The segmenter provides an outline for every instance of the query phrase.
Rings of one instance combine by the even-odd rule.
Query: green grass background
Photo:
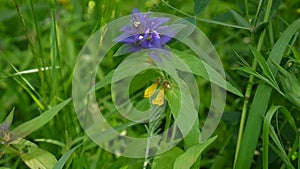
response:
[[[158,0],[103,0],[93,1],[59,0],[55,1],[29,0],[24,1],[10,0],[0,0],[0,123],[5,120],[14,107],[14,116],[10,131],[48,110],[52,110],[60,103],[72,97],[72,76],[77,57],[81,49],[90,36],[102,26],[117,18],[130,14],[132,8],[136,7],[143,11],[164,12],[188,19],[204,32],[216,49],[222,61],[228,81],[246,96],[241,97],[229,92],[227,97],[223,118],[214,134],[219,136],[204,152],[198,160],[201,168],[300,168],[300,141],[299,137],[300,117],[300,48],[299,32],[300,2],[296,0],[279,1],[281,0],[258,1],[246,0],[210,1],[204,11],[196,16],[194,12],[194,1],[190,0],[183,1],[177,0],[162,1]],[[26,139],[36,144],[40,148],[52,154],[59,159],[73,148],[79,145],[69,157],[64,166],[68,168],[141,168],[145,159],[130,159],[116,156],[100,148],[87,137],[79,124],[71,101],[43,126],[29,134]],[[7,151],[8,144],[1,144],[1,153],[0,166],[11,168],[29,168],[23,163],[24,159],[18,152]],[[114,111],[109,88],[104,88],[99,96],[99,108],[109,112]],[[102,80],[110,70],[116,67],[120,60],[111,57],[105,59],[97,74],[97,80]],[[205,79],[197,78],[201,98],[210,98],[210,83]],[[210,99],[201,99],[199,114],[203,116],[210,105]],[[144,128],[138,127],[130,130],[131,136],[140,136],[146,133]],[[115,126],[124,122],[113,115],[109,117]],[[154,163],[148,165],[148,168],[165,168],[149,159]],[[175,154],[185,150],[179,145],[180,150],[173,150]],[[160,164],[169,162],[166,157]],[[50,69],[44,71],[45,66]],[[5,136],[1,134],[1,141]],[[26,73],[29,69],[33,72]],[[17,75],[18,71],[23,76]]]

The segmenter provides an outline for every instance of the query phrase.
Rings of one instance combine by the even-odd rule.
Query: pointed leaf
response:
[[[53,168],[54,169],[62,169],[67,161],[75,150],[83,144],[80,144],[76,146],[63,155],[58,161]]]
[[[13,120],[14,112],[14,107],[9,114],[0,126],[0,134],[3,130],[3,132],[8,132]]]
[[[197,160],[201,154],[203,150],[205,150],[210,144],[214,142],[217,137],[217,136],[214,137],[207,140],[203,143],[201,143],[189,148],[188,150],[177,158],[174,165],[174,169],[189,169]]]
[[[276,86],[271,80],[266,77],[253,70],[252,68],[248,67],[240,67],[235,70],[238,70],[243,71],[243,72],[253,75],[257,78],[261,80],[272,87],[279,93],[284,96],[286,95],[280,90],[279,86]]]
[[[240,26],[246,27],[250,27],[249,22],[248,22],[239,14],[233,10],[231,9],[229,9],[230,12]]]
[[[184,151],[181,149],[177,147],[175,147],[170,150],[160,155],[155,157],[152,165],[152,169],[173,169],[174,163],[177,157],[183,153]]]
[[[205,9],[207,6],[209,2],[209,0],[194,0],[194,15],[197,16],[201,14]]]
[[[272,73],[268,64],[264,58],[257,50],[257,49],[251,46],[249,46],[250,49],[252,53],[257,60],[259,64],[263,71],[263,72],[272,83],[274,83],[275,86],[279,86],[278,85],[273,74]]]
[[[235,166],[235,169],[246,168],[250,168],[251,164],[258,140],[260,134],[261,128],[263,122],[263,118],[267,110],[268,105],[272,90],[272,88],[264,83],[260,83],[257,89],[250,109],[249,115],[247,118],[247,122],[244,131],[243,137],[238,155]],[[271,65],[272,61],[278,64],[280,63],[285,53],[287,47],[294,34],[299,31],[300,25],[300,18],[291,24],[281,35],[273,47],[271,52],[267,61],[274,76],[276,76],[278,71],[274,65]],[[260,99],[264,97],[266,99]]]
[[[37,147],[27,147],[27,151],[25,153],[21,153],[21,157],[25,164],[32,169],[52,169],[54,165],[55,165],[57,161],[54,155],[44,150]]]
[[[193,73],[204,78],[204,79],[208,80],[222,88],[228,90],[228,91],[241,97],[243,97],[243,94],[236,88],[230,83],[226,81],[225,82],[226,85],[224,85],[224,79],[220,73],[219,73],[215,70],[209,65],[204,62],[198,58],[192,55],[176,50],[172,50],[176,55],[180,57],[180,59],[176,57],[173,58],[176,59],[174,62],[177,69],[184,71],[187,71],[181,64],[183,60],[185,64],[187,64],[192,72]],[[208,71],[209,73],[209,74],[207,73]]]
[[[69,103],[71,99],[68,99],[63,102],[59,104],[35,118],[20,125],[13,130],[12,133],[17,136],[23,138],[27,136],[31,133],[35,131],[50,121],[59,111]]]

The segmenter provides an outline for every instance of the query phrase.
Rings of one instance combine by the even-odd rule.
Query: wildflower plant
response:
[[[234,0],[223,2],[205,0],[179,1],[169,2],[165,0],[129,1],[93,0],[78,2],[68,0],[48,1],[1,1],[0,26],[0,108],[0,168],[144,168],[162,169],[181,168],[230,168],[239,169],[262,168],[299,168],[300,164],[299,126],[300,122],[300,60],[299,45],[300,11],[296,1],[239,1]],[[206,36],[212,38],[225,66],[227,81],[218,54]],[[127,9],[138,5],[141,9]],[[226,91],[231,93],[226,99]],[[198,29],[205,29],[205,34]]]
[[[73,79],[73,94],[75,110],[82,126],[86,131],[90,138],[103,148],[111,152],[122,156],[140,158],[145,158],[145,166],[150,158],[171,149],[184,139],[187,147],[199,144],[201,141],[209,139],[217,124],[220,119],[225,99],[224,91],[226,87],[222,66],[214,49],[205,35],[192,24],[184,19],[170,15],[150,12],[142,13],[137,9],[133,9],[131,15],[112,22],[102,29],[95,33],[85,45],[80,55]],[[104,116],[95,105],[97,105],[94,91],[103,88],[106,84],[111,84],[112,100],[119,115],[137,125],[146,126],[147,136],[143,138],[135,138],[127,134],[127,129],[120,133],[108,123]],[[207,121],[200,134],[198,111],[200,103],[200,98],[195,76],[203,76],[209,80],[214,75],[218,75],[210,80],[217,85],[212,85],[212,95],[219,96],[212,98],[212,103],[218,101],[218,105],[211,106],[209,113],[215,113]],[[123,61],[101,81],[93,85],[97,67],[107,53],[116,43],[121,45],[114,54],[114,57],[122,55]],[[189,55],[169,46],[172,39],[190,47],[194,53]],[[111,133],[104,137],[104,133]],[[111,146],[106,145],[109,140]],[[91,69],[91,65],[96,67]],[[199,73],[199,68],[203,70]]]

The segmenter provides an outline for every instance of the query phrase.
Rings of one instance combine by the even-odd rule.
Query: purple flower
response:
[[[163,17],[156,17],[150,18],[150,12],[146,13],[147,14],[142,14],[138,9],[134,8],[131,15],[130,20],[130,24],[125,26],[119,30],[124,33],[115,39],[117,42],[121,42],[125,43],[117,53],[119,55],[123,54],[136,52],[142,49],[156,48],[165,49],[167,43],[175,36],[177,32],[170,28],[170,26],[160,26],[169,21],[169,18]]]

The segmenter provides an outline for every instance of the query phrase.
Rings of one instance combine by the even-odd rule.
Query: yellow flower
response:
[[[164,104],[164,92],[165,88],[164,85],[157,95],[156,98],[153,99],[152,102],[153,105],[157,105],[160,106]]]
[[[147,88],[144,93],[144,98],[149,98],[154,95],[155,92],[158,85],[158,81],[156,81],[156,82]]]

